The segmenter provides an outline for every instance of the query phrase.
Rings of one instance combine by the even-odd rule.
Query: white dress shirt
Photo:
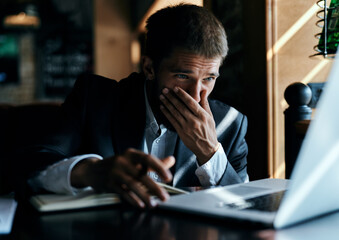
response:
[[[86,154],[64,159],[48,167],[42,171],[35,177],[30,179],[29,183],[33,190],[37,190],[42,188],[49,191],[57,193],[74,194],[91,189],[91,186],[83,189],[78,189],[71,186],[70,179],[72,168],[80,161],[86,158],[93,157],[103,159],[102,157],[96,154]],[[146,122],[144,143],[143,150],[145,153],[153,155],[160,159],[174,154],[175,147],[178,135],[174,132],[169,130],[163,125],[158,125],[148,102],[145,88],[146,118]],[[206,187],[216,185],[222,177],[228,163],[226,155],[220,143],[217,152],[213,155],[211,159],[204,164],[199,166],[196,159],[197,168],[195,172],[202,186]],[[157,174],[150,171],[149,176],[156,181],[161,181]]]

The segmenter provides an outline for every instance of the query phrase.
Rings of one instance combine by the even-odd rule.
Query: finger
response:
[[[153,156],[134,149],[128,149],[127,152],[130,156],[133,161],[138,163],[145,164],[150,168],[157,172],[160,177],[166,181],[170,181],[172,179],[172,175],[170,171],[164,166],[160,159],[157,158]]]
[[[188,107],[184,107],[183,104],[179,103],[179,101],[175,100],[172,97],[172,100],[169,100],[169,99],[171,94],[167,95],[168,98],[167,99],[164,95],[160,95],[160,97],[159,97],[162,102],[162,106],[167,110],[169,116],[170,115],[171,115],[171,119],[181,126],[184,126],[185,123],[187,118],[188,118],[188,114],[191,115],[193,114],[186,108]],[[169,102],[173,100],[175,102]],[[175,106],[174,104],[179,104]]]
[[[153,180],[147,176],[146,176],[142,178],[141,181],[144,185],[148,191],[148,192],[157,197],[161,200],[164,201],[168,199],[169,197],[168,193],[167,192],[164,188],[160,186]],[[151,205],[152,206],[154,206],[152,202]]]
[[[208,101],[208,97],[207,92],[205,89],[203,92],[202,90],[201,96],[201,100],[200,104],[202,108],[206,110],[208,113],[212,115],[212,114]]]
[[[161,160],[163,164],[166,169],[169,169],[174,166],[175,162],[175,158],[173,156],[169,156],[167,157],[166,157],[162,159]]]
[[[162,91],[162,93],[164,94],[160,95],[160,98],[163,103],[170,111],[176,118],[180,118],[178,117],[185,119],[187,115],[188,116],[189,116],[193,114],[190,109],[186,106],[186,103],[179,99],[173,91],[169,91],[169,89],[165,88]],[[178,115],[178,116],[176,115],[177,113]]]
[[[156,206],[156,203],[152,198],[151,194],[157,197],[161,200],[164,201],[168,199],[169,197],[167,191],[154,182],[149,176],[145,176],[141,177],[138,181],[126,175],[125,177],[124,175],[125,181],[126,182],[122,185],[127,187],[125,188],[131,191],[127,194],[133,199],[128,199],[130,200],[134,203],[135,203],[140,207],[142,207],[143,202],[146,206],[151,208]]]
[[[201,112],[201,107],[198,102],[193,99],[188,93],[181,88],[176,86],[173,90],[174,92],[182,102],[184,102],[187,107],[194,115],[199,116]]]
[[[117,156],[115,160],[116,165],[125,172],[129,174],[131,176],[135,178],[137,178],[141,176],[141,175],[145,175],[147,172],[147,168],[146,164],[140,163],[135,163],[135,161],[131,159],[127,159],[129,158],[124,155],[120,155],[122,156]]]
[[[118,192],[122,198],[132,205],[136,207],[143,208],[145,208],[145,203],[135,194],[131,191],[130,190],[121,188],[121,191],[118,191]]]
[[[164,158],[161,160],[164,165],[166,169],[170,169],[173,165],[174,167],[175,162],[175,158],[173,156],[169,156],[165,158]]]
[[[143,208],[145,207],[145,203],[135,194],[131,191],[129,187],[125,184],[124,175],[120,174],[119,173],[120,176],[116,182],[111,186],[108,187],[112,190],[113,187],[114,191],[114,192],[118,193],[122,198],[122,199],[126,201],[132,205],[136,207]]]
[[[119,191],[119,192],[127,201],[135,206],[141,207],[142,208],[146,206],[149,207],[153,207],[154,203],[151,199],[151,197],[149,193],[150,192],[148,188],[144,186],[144,182],[151,181],[153,180],[151,179],[147,176],[146,175],[139,179],[136,179],[122,172],[122,173],[117,174],[119,175],[119,182],[117,187]]]
[[[135,199],[139,199],[149,207],[154,207],[156,202],[152,201],[152,199],[150,193],[154,192],[154,190],[156,190],[152,185],[154,182],[151,178],[147,176],[142,176],[144,177],[140,178],[140,182],[126,176],[126,184],[129,189],[135,194],[137,198]],[[166,195],[162,192],[160,191],[155,191],[157,197],[161,198],[159,199],[166,198]]]
[[[161,104],[160,109],[164,115],[167,119],[172,125],[176,130],[178,132],[180,132],[182,127],[181,126],[181,125],[174,116],[170,113],[168,109],[167,109],[163,106]]]
[[[138,173],[137,177],[139,178],[147,174],[148,170],[148,166],[146,164],[142,163],[138,164],[137,164],[136,168],[138,172]]]

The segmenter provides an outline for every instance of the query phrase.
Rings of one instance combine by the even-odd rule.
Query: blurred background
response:
[[[324,58],[310,58],[315,53],[313,48],[319,41],[313,36],[322,30],[315,24],[317,20],[316,14],[319,10],[315,0],[296,1],[292,0],[216,0],[184,1],[166,0],[0,0],[0,103],[20,105],[36,102],[62,102],[70,91],[78,75],[87,72],[101,75],[118,80],[128,76],[132,71],[139,71],[140,56],[142,55],[145,20],[151,14],[162,7],[180,2],[187,2],[203,6],[211,10],[224,25],[228,36],[230,52],[220,70],[221,75],[212,94],[213,97],[233,106],[248,116],[249,123],[247,141],[249,146],[248,169],[251,180],[267,177],[284,178],[284,118],[283,113],[287,106],[283,96],[284,91],[288,85],[294,82],[325,82],[332,61]]]

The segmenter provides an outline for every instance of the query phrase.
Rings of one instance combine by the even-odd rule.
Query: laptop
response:
[[[9,234],[11,231],[15,213],[16,211],[17,206],[17,202],[14,198],[14,194],[10,194],[8,195],[1,195],[0,198],[0,236],[3,234]]]
[[[246,220],[270,226],[276,229],[284,228],[313,218],[322,215],[339,210],[339,109],[337,105],[339,101],[339,52],[334,61],[323,92],[319,100],[315,117],[312,121],[307,132],[291,176],[291,180],[279,179],[265,179],[246,183],[214,188],[191,193],[173,196],[167,201],[159,204],[159,208],[166,209],[202,215],[217,218]]]

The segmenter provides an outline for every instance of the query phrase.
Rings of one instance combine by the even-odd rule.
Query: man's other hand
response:
[[[153,156],[134,149],[128,149],[124,154],[115,156],[101,160],[94,158],[88,158],[78,163],[73,169],[71,175],[71,186],[79,188],[89,186],[99,192],[115,192],[120,194],[122,198],[131,204],[140,208],[149,207],[154,207],[156,202],[152,201],[152,196],[156,196],[163,201],[167,200],[169,197],[168,193],[147,175],[147,171],[153,171],[157,173],[165,183],[172,180],[172,175],[168,168],[174,165],[175,161],[174,157],[170,156],[160,160]]]

